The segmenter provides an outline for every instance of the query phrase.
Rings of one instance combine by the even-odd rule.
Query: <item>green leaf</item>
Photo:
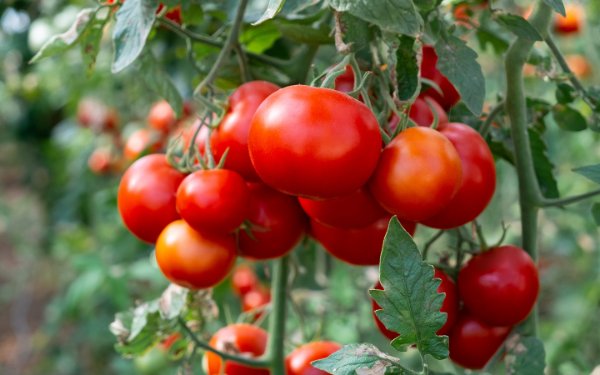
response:
[[[564,130],[569,131],[581,131],[587,129],[587,122],[584,116],[578,111],[566,105],[560,104],[556,104],[552,109],[552,115],[554,120],[559,127]]]
[[[592,165],[581,167],[572,170],[575,172],[581,175],[598,184],[600,184],[600,164],[595,164],[597,165]]]
[[[155,92],[167,101],[175,112],[177,118],[181,117],[183,108],[183,100],[179,92],[172,82],[167,74],[157,62],[152,54],[146,52],[139,61],[139,71],[144,82]]]
[[[519,37],[525,38],[534,41],[542,41],[543,39],[539,32],[530,24],[527,20],[520,16],[511,14],[498,14],[496,18],[497,22],[508,29],[514,34]]]
[[[566,83],[559,83],[556,90],[555,94],[557,102],[561,104],[567,104],[572,103],[575,99],[577,94],[576,90],[573,86]]]
[[[124,356],[131,356],[143,353],[157,343],[160,339],[158,335],[160,324],[160,314],[158,310],[158,301],[153,302],[140,305],[136,309],[121,313],[117,313],[115,319],[110,326],[110,331],[119,339],[115,349]]]
[[[323,26],[318,29],[310,25],[305,24],[284,19],[276,19],[274,22],[280,34],[293,41],[299,43],[316,45],[327,44],[333,44],[333,39],[328,28]]]
[[[507,374],[512,375],[544,375],[545,363],[545,353],[543,343],[537,337],[524,337],[516,335],[508,340],[506,344],[507,351],[505,359]]]
[[[398,359],[388,355],[382,352],[372,344],[352,344],[346,345],[336,352],[326,358],[312,362],[312,366],[332,374],[337,375],[372,374],[410,374],[407,370],[398,364]]]
[[[272,47],[276,40],[280,38],[282,34],[276,25],[272,22],[266,22],[257,26],[246,28],[240,35],[240,43],[245,47],[247,51],[259,54]]]
[[[418,89],[419,81],[419,65],[418,65],[416,52],[414,47],[415,43],[415,39],[407,36],[401,36],[399,45],[396,54],[396,75],[398,86],[398,98],[401,100],[408,100],[413,97],[413,96]]]
[[[477,29],[476,35],[481,50],[486,50],[487,46],[491,46],[493,50],[497,55],[501,55],[507,50],[509,45],[509,41],[505,39],[502,35],[497,34],[489,30],[480,28],[481,29]]]
[[[372,23],[385,31],[407,35],[416,36],[420,31],[423,21],[411,0],[329,0],[329,5],[339,12],[348,12],[356,17]]]
[[[90,24],[95,18],[95,9],[87,8],[79,12],[73,25],[65,32],[54,36],[48,40],[29,62],[34,63],[46,58],[66,51],[79,41],[81,36],[86,30]]]
[[[438,0],[413,0],[414,3],[419,10],[423,12],[427,12],[432,10],[435,9],[438,4]]]
[[[564,16],[566,16],[566,11],[563,3],[562,0],[544,0],[545,3],[551,7],[558,13]]]
[[[282,9],[285,3],[285,0],[269,0],[269,1],[265,10],[261,17],[259,19],[252,23],[252,25],[257,25],[262,23],[275,17]]]
[[[438,60],[437,67],[454,85],[460,94],[463,101],[472,113],[478,116],[481,114],[485,97],[485,81],[481,67],[477,61],[478,54],[467,46],[465,42],[455,36],[450,36],[445,39],[439,39],[435,46],[435,50],[439,58]]]
[[[533,128],[529,128],[528,130],[530,141],[531,150],[533,158],[535,172],[543,195],[547,198],[559,198],[559,193],[557,183],[553,173],[554,166],[549,157],[547,151],[547,147],[539,131]]]
[[[158,0],[127,0],[119,9],[116,14],[116,20],[114,28],[113,37],[115,52],[112,67],[113,73],[120,72],[136,60],[140,55],[144,48],[147,39],[155,20],[155,13],[158,6]]]
[[[591,211],[592,216],[597,226],[600,226],[600,203],[596,202],[592,204]]]
[[[377,316],[388,329],[400,334],[391,344],[397,349],[404,350],[411,345],[416,344],[418,350],[424,355],[429,354],[438,360],[448,357],[448,345],[446,337],[437,336],[436,332],[442,327],[446,320],[446,314],[439,312],[445,296],[437,292],[440,283],[440,279],[434,279],[434,268],[422,260],[419,250],[411,237],[402,227],[398,219],[394,217],[390,222],[384,241],[380,264],[380,280],[384,290],[371,290],[370,294],[383,309],[376,312]]]
[[[92,72],[95,66],[97,56],[99,52],[103,35],[104,28],[109,18],[101,19],[94,18],[87,28],[82,32],[80,44],[85,65],[87,66],[88,74]]]
[[[340,21],[342,26],[343,34],[344,32],[343,38],[344,42],[352,45],[354,50],[357,51],[368,46],[370,41],[372,38],[374,28],[372,28],[368,22],[356,17],[349,13],[341,13]]]

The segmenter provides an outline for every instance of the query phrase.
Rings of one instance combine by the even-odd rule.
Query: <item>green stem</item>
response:
[[[271,316],[269,322],[269,338],[267,351],[265,357],[269,359],[270,365],[271,373],[275,375],[281,375],[285,374],[285,365],[284,361],[285,355],[284,346],[287,296],[288,269],[289,267],[289,256],[285,256],[274,261],[274,265],[271,295],[272,293],[272,307]]]
[[[527,112],[522,70],[534,43],[533,41],[523,37],[518,37],[506,53],[505,64],[507,84],[506,99],[506,110],[510,120],[511,132],[515,150],[516,165],[519,187],[519,197],[521,213],[522,237],[522,243],[524,250],[528,252],[533,259],[537,262],[537,232],[538,206],[542,199],[542,195],[536,178],[527,127]],[[533,14],[528,21],[543,35],[547,34],[552,12],[551,8],[543,2],[539,1]],[[523,323],[524,332],[533,336],[537,335],[537,311],[534,310],[527,321]]]
[[[564,206],[570,204],[576,203],[590,198],[595,196],[600,195],[600,188],[589,192],[574,196],[564,198],[556,199],[542,199],[541,206],[545,207],[549,207]]]
[[[487,135],[490,129],[493,122],[497,116],[497,115],[503,111],[505,107],[505,103],[504,102],[500,102],[491,110],[486,119],[482,125],[479,130],[479,132],[484,139]]]

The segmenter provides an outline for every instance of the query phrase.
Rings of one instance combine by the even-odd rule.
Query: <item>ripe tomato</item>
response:
[[[456,286],[453,280],[444,272],[436,268],[434,272],[434,278],[439,278],[441,282],[437,289],[437,293],[445,293],[445,297],[440,311],[446,314],[447,318],[445,323],[437,332],[438,335],[448,335],[455,323],[458,313],[458,295]],[[381,333],[389,339],[392,340],[399,336],[398,333],[388,330],[379,319],[374,312],[382,308],[372,299],[372,307],[374,320]],[[373,289],[383,290],[381,283],[377,282]]]
[[[253,81],[241,85],[235,90],[229,98],[229,107],[218,128],[213,134],[211,141],[212,150],[216,159],[219,160],[224,154],[226,150],[229,150],[225,164],[225,168],[235,171],[242,175],[246,180],[253,181],[260,181],[251,162],[248,147],[248,139],[251,121],[259,105],[270,95],[279,89],[277,85],[264,81]]]
[[[334,86],[335,90],[346,93],[353,91],[354,87],[355,80],[353,71],[351,66],[347,65],[344,73],[335,78]]]
[[[254,289],[259,285],[259,281],[252,267],[246,264],[241,264],[235,268],[232,274],[232,286],[233,290],[238,296],[242,296]]]
[[[181,130],[181,136],[183,148],[183,153],[187,152],[191,144],[193,138],[199,126],[201,126],[201,119],[196,119],[191,125]],[[199,154],[204,156],[206,144],[206,140],[210,134],[210,129],[206,126],[202,126],[195,140]]]
[[[328,374],[327,372],[317,369],[310,364],[314,361],[325,358],[341,349],[341,345],[337,343],[329,341],[316,341],[314,342],[308,343],[297,348],[288,355],[285,360],[286,364],[286,375],[324,375]]]
[[[214,170],[199,170],[189,175],[183,180],[178,189],[176,199],[177,210],[183,219],[193,228],[199,231],[208,231],[224,233],[230,232],[239,227],[248,214],[248,202],[251,197],[245,181],[238,173],[223,169],[216,169]]]
[[[443,128],[448,122],[448,117],[445,111],[438,102],[427,96],[419,97],[414,101],[409,110],[409,116],[417,125],[425,127],[430,127],[434,124],[435,116],[437,116],[437,125],[436,129],[439,130]],[[400,121],[398,117],[394,113],[389,122],[390,133],[394,133]]]
[[[473,316],[490,325],[497,326],[512,326],[524,320],[531,311],[536,301],[539,290],[539,280],[537,268],[530,256],[523,249],[508,245],[488,250],[471,258],[458,274],[459,294],[465,306]]]
[[[462,167],[462,181],[457,193],[452,199],[442,210],[422,223],[428,226],[441,229],[454,228],[465,224],[473,220],[486,208],[494,193],[496,184],[495,162],[492,154],[486,142],[477,131],[465,124],[457,123],[449,123],[440,132],[451,141],[460,156]]]
[[[300,85],[295,85],[281,89],[266,99],[256,112],[251,125],[249,140],[250,156],[258,174],[267,184],[282,192],[309,198],[332,198],[350,194],[363,186],[373,172],[380,154],[382,141],[378,124],[374,115],[364,104],[343,93],[334,90]]]
[[[168,102],[164,100],[161,100],[153,105],[150,110],[147,117],[147,121],[151,128],[152,128],[163,133],[167,133],[171,131],[174,127],[177,121],[175,113]]]
[[[458,153],[450,141],[439,132],[430,128],[420,127],[413,127],[403,131],[390,142],[385,148],[370,183],[371,192],[375,198],[383,207],[403,220],[418,222],[430,218],[443,209],[452,199],[460,186],[462,175],[461,161]]]
[[[263,307],[271,302],[271,294],[269,289],[263,285],[257,285],[257,286],[242,296],[242,311],[247,312],[255,311]],[[254,316],[257,318],[262,314],[258,313]]]
[[[127,160],[132,161],[148,153],[155,153],[160,151],[163,146],[160,134],[148,129],[138,129],[131,134],[127,139],[124,148],[124,155]]]
[[[262,184],[249,184],[250,196],[249,212],[248,219],[252,224],[250,236],[243,230],[239,232],[239,245],[240,255],[247,258],[262,260],[281,257],[291,251],[301,238],[305,231],[306,221],[304,214],[296,199],[292,197],[278,192]]]
[[[386,216],[365,227],[356,229],[341,229],[321,224],[315,220],[311,220],[311,234],[333,256],[341,260],[354,265],[379,265],[384,237],[391,217]],[[413,236],[416,227],[416,223],[406,222],[402,222],[403,227]]]
[[[460,100],[460,95],[453,85],[436,67],[438,59],[438,57],[433,47],[428,45],[424,45],[422,50],[421,77],[428,79],[434,82],[438,85],[442,92],[442,95],[435,88],[429,88],[422,92],[422,95],[426,95],[429,96],[439,103],[444,109],[448,110]]]
[[[564,18],[561,14],[556,15],[554,23],[554,29],[556,33],[566,35],[571,34],[575,34],[579,32],[582,26],[585,12],[581,4],[577,3],[569,3],[565,5],[566,16]]]
[[[349,195],[325,200],[316,200],[305,198],[298,198],[300,204],[309,217],[322,224],[339,228],[361,228],[366,226],[383,217],[388,215],[365,188],[362,188]]]
[[[232,324],[217,331],[210,340],[209,345],[217,350],[235,352],[239,355],[250,357],[259,357],[264,354],[267,344],[268,336],[267,332],[260,328],[249,324]],[[223,362],[219,356],[210,352],[206,352],[204,359],[204,363],[207,375],[219,375],[223,374],[232,375],[270,375],[269,369],[252,368],[230,361]],[[221,368],[224,364],[224,369]]]
[[[498,350],[510,332],[511,327],[496,327],[490,326],[464,311],[461,311],[453,328],[449,334],[449,356],[452,361],[463,367],[470,369],[482,369]]]
[[[582,55],[576,54],[569,54],[564,56],[567,63],[572,72],[579,78],[589,78],[592,74],[592,66],[586,57]]]
[[[170,20],[176,23],[181,25],[182,21],[181,14],[181,6],[178,5],[169,10],[165,13],[165,17]],[[160,3],[156,11],[157,14],[162,11],[163,7],[164,9],[164,4]]]
[[[233,267],[236,259],[236,247],[234,235],[218,234],[204,231],[200,232],[196,231],[183,220],[176,220],[171,223],[161,232],[156,244],[156,258],[159,268],[167,279],[176,284],[191,289],[202,289],[215,286],[225,278]]]
[[[92,98],[85,98],[78,102],[77,115],[78,122],[84,127],[88,127],[95,132],[102,132],[115,130],[118,126],[119,119],[116,110],[108,107],[100,101]]]
[[[105,174],[111,170],[111,166],[112,156],[110,150],[105,148],[98,148],[93,151],[88,160],[88,166],[91,171],[96,174],[100,175]]]
[[[176,192],[179,185],[185,176],[174,168],[170,166],[164,154],[153,154],[141,158],[131,165],[121,179],[118,192],[118,206],[121,217],[125,225],[132,233],[145,242],[154,243],[163,229],[170,223],[179,218],[176,209]]]

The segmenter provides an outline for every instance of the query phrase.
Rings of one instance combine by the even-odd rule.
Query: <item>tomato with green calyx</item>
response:
[[[209,342],[210,346],[220,351],[235,352],[240,356],[249,357],[259,357],[264,354],[267,344],[268,336],[267,332],[260,328],[249,324],[232,324],[218,330],[212,337]],[[207,375],[219,375],[223,374],[232,375],[270,375],[270,370],[261,368],[254,368],[242,365],[232,361],[223,361],[218,355],[211,352],[206,352],[204,359],[204,365]]]
[[[341,345],[335,342],[327,341],[315,341],[303,345],[297,348],[288,355],[285,360],[286,368],[286,375],[325,375],[329,373],[316,368],[311,365],[312,362],[321,359],[325,358],[341,349]]]
[[[427,89],[420,94],[429,96],[439,103],[445,110],[449,110],[453,106],[460,100],[460,95],[452,83],[437,68],[438,57],[433,46],[424,45],[422,50],[421,77],[422,77],[434,82],[440,88],[441,93],[432,87]]]
[[[125,226],[135,235],[142,240],[149,243],[155,243],[162,230],[170,223],[179,218],[176,208],[176,192],[185,175],[173,168],[168,162],[165,154],[153,154],[141,158],[132,164],[122,177],[118,191],[118,209]]]
[[[515,246],[508,245],[490,249],[475,256],[466,263],[459,273],[458,278],[459,294],[465,306],[473,316],[490,325],[497,326],[512,326],[524,320],[534,307],[539,291],[539,279],[537,267],[529,255],[522,249]]]
[[[440,229],[448,229],[463,225],[475,219],[488,205],[495,191],[496,181],[495,162],[492,154],[486,142],[480,134],[468,125],[460,123],[449,123],[440,132],[450,140],[460,156],[462,168],[462,181],[456,194],[446,206],[432,217],[421,222],[428,226]]]
[[[239,232],[239,247],[240,255],[247,258],[261,260],[277,258],[285,255],[290,252],[303,236],[306,226],[306,218],[300,206],[295,198],[281,193],[262,184],[254,183],[249,185],[250,194],[248,221],[251,222],[248,234],[244,229]]]
[[[213,134],[211,140],[212,150],[216,159],[220,160],[228,149],[227,157],[223,167],[237,172],[247,180],[252,181],[260,181],[251,162],[248,147],[248,140],[251,121],[257,109],[264,100],[270,95],[280,89],[277,85],[264,81],[252,81],[243,84],[236,89],[229,98],[229,106],[227,112],[223,118],[217,129]]]
[[[281,89],[267,98],[258,109],[252,121],[249,139],[249,149],[252,162],[258,174],[265,183],[282,192],[303,197],[321,199],[340,197],[354,192],[363,186],[373,172],[380,154],[382,141],[377,120],[367,106],[345,94],[331,89],[317,88],[301,85],[296,85]]]
[[[183,220],[176,220],[171,223],[161,232],[156,244],[156,260],[161,271],[167,279],[176,284],[191,289],[202,289],[215,286],[225,278],[233,267],[236,259],[236,245],[234,236],[229,234],[220,234],[208,232],[198,232],[191,227]]]
[[[405,130],[398,134],[384,149],[379,162],[370,182],[370,191],[378,202],[387,210],[403,220],[419,222],[428,219],[442,210],[452,199],[460,187],[462,172],[460,156],[450,141],[439,132],[430,128],[420,127],[413,127]]]

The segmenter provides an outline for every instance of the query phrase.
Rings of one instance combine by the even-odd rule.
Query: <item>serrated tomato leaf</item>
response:
[[[478,116],[481,114],[485,97],[485,81],[481,67],[477,61],[478,54],[469,47],[465,42],[458,38],[453,36],[449,36],[446,38],[440,38],[434,47],[439,58],[438,60],[437,67],[452,83],[456,87],[468,109],[474,114]]]
[[[498,14],[496,17],[497,22],[506,28],[518,37],[522,37],[534,41],[542,41],[543,39],[541,35],[527,20],[520,16],[511,14]]]
[[[396,75],[398,90],[398,98],[403,101],[411,99],[418,89],[419,83],[419,65],[418,65],[416,52],[414,47],[415,43],[415,39],[408,36],[401,36],[399,42],[398,48],[396,52]]]
[[[445,296],[437,292],[440,283],[440,279],[434,279],[434,268],[422,260],[419,250],[411,237],[402,227],[395,216],[390,222],[384,241],[380,264],[380,280],[384,290],[371,290],[370,294],[381,307],[376,313],[381,322],[390,330],[400,334],[391,344],[401,351],[414,344],[423,355],[429,354],[438,359],[442,359],[448,356],[447,338],[438,336],[436,332],[442,327],[446,320],[446,314],[439,312]]]
[[[114,57],[112,67],[113,74],[119,72],[126,68],[138,58],[143,50],[147,39],[156,17],[155,13],[158,6],[158,0],[128,0],[122,4],[116,14],[116,18],[113,35],[114,50]]]
[[[598,184],[600,184],[600,164],[597,164],[593,165],[585,166],[573,169],[573,171],[585,177]]]
[[[372,374],[410,374],[407,370],[398,363],[398,359],[388,355],[382,352],[372,344],[352,344],[346,346],[324,359],[312,362],[312,366],[332,374],[337,375]]]
[[[389,32],[412,36],[416,36],[420,31],[423,21],[416,9],[413,1],[409,0],[329,0],[329,5],[339,12],[348,12],[356,17],[372,23],[381,29]]]
[[[535,172],[542,194],[547,198],[559,198],[559,193],[557,183],[554,174],[554,166],[548,155],[546,144],[539,131],[533,128],[528,129],[531,150],[533,158]]]
[[[181,117],[183,108],[183,100],[179,92],[172,82],[168,75],[157,62],[152,54],[146,52],[139,61],[139,71],[144,82],[155,92],[166,100],[174,110],[177,118]]]
[[[587,121],[583,115],[578,111],[573,108],[563,104],[555,104],[552,109],[552,115],[554,120],[559,127],[564,130],[569,131],[581,131],[587,129]]]
[[[507,351],[505,359],[507,374],[512,375],[544,375],[545,363],[545,353],[543,344],[537,337],[526,337],[515,335],[507,340],[506,347]]]
[[[109,18],[107,17],[103,19],[94,18],[90,23],[86,29],[82,32],[80,40],[80,45],[84,61],[87,68],[88,74],[92,72],[95,66],[97,56],[99,52],[105,26]]]

